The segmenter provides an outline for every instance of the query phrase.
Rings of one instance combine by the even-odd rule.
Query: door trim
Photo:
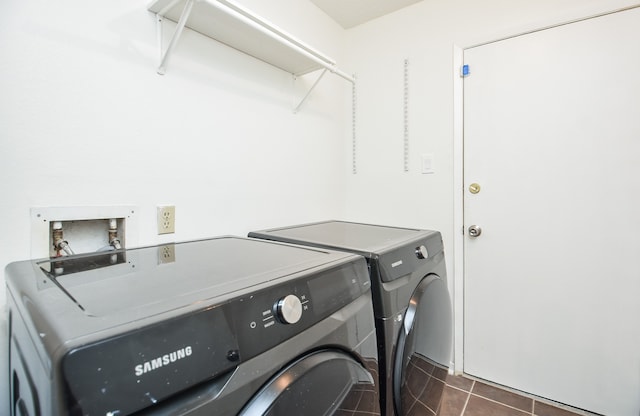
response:
[[[464,151],[464,138],[463,131],[464,121],[463,104],[464,100],[463,79],[460,72],[464,61],[464,48],[454,43],[453,48],[453,120],[454,124],[453,129],[453,165],[454,169],[453,176],[454,191],[453,246],[453,291],[454,329],[453,354],[454,374],[463,374],[464,316],[464,188],[464,161],[463,157]]]

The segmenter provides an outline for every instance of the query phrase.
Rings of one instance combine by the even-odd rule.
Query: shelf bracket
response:
[[[295,77],[321,70],[323,70],[292,112],[298,112],[327,71],[337,75],[354,84],[355,81],[353,77],[337,69],[333,60],[307,46],[280,29],[259,17],[230,0],[155,0],[148,9],[156,13],[156,17],[159,58],[158,74],[164,75],[170,58],[185,28],[189,28],[213,39],[218,39],[229,46],[290,73]],[[164,47],[164,18],[177,22],[175,30],[166,49]],[[191,11],[199,18],[190,20]]]
[[[309,95],[310,95],[312,91],[323,77],[328,70],[326,67],[325,69],[323,69],[321,73],[302,99],[298,105],[294,108],[293,112],[296,113],[300,110],[301,107],[307,99]]]
[[[164,9],[157,13],[158,19],[159,41],[160,42],[161,56],[160,64],[157,70],[157,74],[164,75],[166,71],[166,66],[170,56],[174,49],[181,35],[192,10],[194,4],[196,0],[187,0],[183,10],[172,38],[166,51],[162,52],[162,20],[165,14],[181,0],[175,0],[170,3]]]

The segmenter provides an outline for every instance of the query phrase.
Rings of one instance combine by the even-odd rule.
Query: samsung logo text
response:
[[[192,355],[192,346],[188,346],[183,348],[165,355],[158,357],[154,359],[135,366],[135,375],[140,376],[151,371],[153,371],[165,366],[169,365],[177,361],[188,357]]]

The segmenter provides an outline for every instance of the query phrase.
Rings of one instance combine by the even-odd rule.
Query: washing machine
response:
[[[434,372],[445,372],[451,363],[453,328],[451,302],[447,284],[444,252],[441,232],[340,221],[326,221],[251,232],[250,237],[349,252],[364,256],[367,260],[372,287],[378,343],[380,370],[381,407],[386,415],[405,415],[410,413],[417,402],[431,402],[429,410],[436,413],[443,386],[440,382],[435,383],[435,387],[424,387]],[[427,398],[418,397],[425,393]]]
[[[378,415],[377,352],[370,282],[365,259],[353,254],[238,237],[220,237],[204,240],[83,255],[9,263],[5,270],[8,289],[11,415],[243,415],[339,415],[360,411]]]

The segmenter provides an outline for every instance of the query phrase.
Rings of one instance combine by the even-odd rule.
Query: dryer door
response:
[[[340,351],[324,350],[305,356],[289,365],[267,383],[261,389],[239,414],[239,416],[286,415],[332,415],[339,412],[360,410],[373,415],[379,415],[378,395],[373,376],[363,366],[350,356]]]
[[[398,415],[407,415],[415,405],[426,405],[434,414],[437,410],[444,387],[443,381],[450,363],[452,344],[452,307],[446,282],[434,274],[428,274],[415,289],[406,312],[397,345],[394,366],[393,386],[394,390],[394,404]]]

